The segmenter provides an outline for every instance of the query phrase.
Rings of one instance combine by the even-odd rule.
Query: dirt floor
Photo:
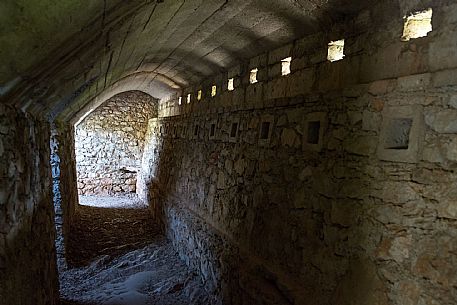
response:
[[[65,260],[60,260],[59,267],[62,305],[150,305],[213,304],[212,298],[205,291],[200,277],[188,269],[180,259],[170,243],[161,232],[159,226],[152,221],[148,209],[133,198],[112,198],[111,205],[108,197],[92,198],[81,198],[82,205],[78,207],[75,223],[72,228]]]

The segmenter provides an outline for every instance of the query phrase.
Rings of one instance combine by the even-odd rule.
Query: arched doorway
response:
[[[116,95],[106,101],[91,113],[75,127],[75,147],[78,190],[79,196],[90,195],[106,196],[119,195],[132,195],[136,193],[137,176],[140,170],[145,138],[149,119],[157,116],[157,100],[142,91],[128,91]]]

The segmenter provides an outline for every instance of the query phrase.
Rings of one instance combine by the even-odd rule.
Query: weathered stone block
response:
[[[433,73],[432,80],[433,78],[433,86],[436,87],[452,86],[457,85],[457,69],[449,69],[451,70],[446,70]]]
[[[349,227],[355,224],[356,222],[357,216],[355,212],[354,205],[349,202],[332,202],[332,206],[330,216],[332,223],[337,224],[344,227]]]
[[[332,303],[337,304],[350,304],[353,302],[345,300],[363,300],[358,304],[369,305],[367,304],[376,305],[381,305],[388,304],[385,283],[383,283],[377,274],[376,267],[369,259],[362,259],[351,262],[349,270],[344,277],[338,284],[334,295],[332,299]],[[351,287],[358,287],[358,289],[354,289]]]
[[[455,196],[453,199],[441,200],[437,206],[437,211],[438,217],[457,220],[457,203],[455,200]]]
[[[308,63],[308,59],[305,57],[301,57],[297,58],[292,58],[291,65],[291,70],[292,72],[304,69],[307,67]]]
[[[399,263],[401,263],[410,257],[410,255],[412,244],[412,238],[411,234],[406,236],[400,236],[392,238],[387,238],[383,239],[377,249],[377,254],[378,258],[385,260],[393,260]]]
[[[234,66],[228,70],[228,78],[237,78],[241,76],[243,71],[242,66],[243,65],[239,64]]]
[[[262,107],[263,103],[263,89],[264,85],[261,83],[255,83],[257,84],[252,84],[247,87],[246,90],[246,103],[248,107],[253,107],[257,108]]]
[[[309,93],[314,85],[315,77],[314,73],[314,69],[305,69],[291,74],[291,75],[288,81],[288,89],[286,93],[287,96],[292,97]]]
[[[295,42],[294,47],[292,51],[292,55],[295,59],[296,58],[304,56],[308,56],[310,54],[314,53],[315,50],[321,48],[325,49],[325,41],[323,36],[322,33],[316,33],[318,34],[309,35],[299,39]]]
[[[295,142],[297,139],[297,135],[294,129],[286,128],[284,129],[283,130],[281,136],[281,143],[283,146],[294,147]]]
[[[444,33],[437,39],[433,40],[430,44],[428,56],[430,57],[428,59],[431,71],[435,71],[447,69],[456,68],[457,66],[457,52],[454,51],[457,49],[457,42],[455,38],[457,34],[457,31],[455,30]]]
[[[371,82],[376,80],[394,78],[398,75],[397,74],[399,63],[399,59],[402,48],[402,43],[398,42],[390,45],[384,48],[379,50],[374,54],[369,54],[362,57],[361,65],[359,69],[360,71],[360,82]]]
[[[381,125],[382,117],[379,113],[366,110],[363,112],[362,123],[362,129],[366,131],[377,131],[379,130]]]
[[[448,101],[449,106],[454,107],[452,108],[457,109],[457,94],[452,94],[449,98],[449,103]]]
[[[457,110],[450,109],[441,110],[435,111],[431,110],[426,112],[425,119],[426,124],[435,131],[439,133],[457,133]]]
[[[445,154],[447,160],[455,162],[457,162],[457,139],[454,135],[450,140],[450,141],[443,145]]]
[[[266,53],[259,55],[249,60],[249,69],[259,68],[266,67],[268,62],[268,56]]]
[[[269,52],[268,60],[268,64],[270,65],[274,64],[279,63],[284,59],[290,56],[292,51],[293,44],[288,44]]]
[[[378,141],[378,137],[372,136],[353,136],[349,135],[343,143],[344,149],[348,152],[353,154],[365,156],[369,156],[375,153]]]
[[[328,62],[320,66],[318,72],[318,76],[317,80],[318,90],[321,92],[336,90],[341,88],[342,84],[342,73],[344,66],[343,61],[339,61],[335,62]]]
[[[322,47],[322,49],[320,48],[316,50],[311,54],[310,59],[310,63],[313,65],[324,63],[327,61],[327,49],[324,47]]]
[[[421,74],[409,76],[398,78],[398,87],[397,85],[398,90],[403,91],[412,91],[425,90],[429,85],[431,81],[431,74],[429,73],[423,73],[425,74]]]
[[[268,74],[268,79],[274,79],[272,78],[280,77],[281,75],[282,70],[281,63],[277,63],[270,66],[269,65]]]
[[[440,149],[440,148],[435,145],[425,145],[423,149],[422,156],[422,160],[434,163],[441,163],[445,161],[445,159]]]
[[[380,80],[371,83],[369,88],[368,91],[370,94],[377,95],[382,95],[390,92],[394,89],[393,82],[392,80]]]
[[[286,93],[288,82],[287,78],[278,78],[268,82],[266,91],[266,95],[265,98],[267,99],[271,99],[284,98],[286,95]]]
[[[418,283],[417,283],[413,281],[402,281],[400,282],[395,284],[396,300],[397,298],[401,305],[415,305],[419,304],[421,292],[421,288]]]

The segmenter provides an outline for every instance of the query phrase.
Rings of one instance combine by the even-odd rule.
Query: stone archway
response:
[[[127,91],[116,95],[106,101],[91,113],[75,127],[75,146],[78,181],[78,194],[83,195],[111,195],[135,193],[137,176],[140,170],[146,132],[149,118],[157,117],[157,100],[142,91]]]

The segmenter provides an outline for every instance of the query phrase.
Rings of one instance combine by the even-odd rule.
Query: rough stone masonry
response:
[[[2,2],[1,26],[0,90],[0,305],[58,304],[51,183],[49,119],[57,121],[58,153],[64,228],[70,221],[76,202],[76,171],[73,148],[73,124],[106,96],[138,89],[160,100],[159,117],[149,121],[142,157],[139,149],[132,147],[121,156],[141,160],[140,193],[146,198],[157,221],[161,222],[180,257],[203,278],[205,289],[217,299],[218,304],[415,305],[456,305],[457,296],[457,211],[456,207],[457,129],[457,5],[454,0],[331,0],[327,1],[249,0],[90,1],[87,6],[70,0],[29,2],[6,0]],[[431,29],[424,36],[406,39],[403,26],[413,13],[428,11],[432,8]],[[344,40],[344,48],[337,61],[328,62],[328,43]],[[291,57],[290,75],[282,75],[282,60]],[[249,83],[251,71],[256,71],[256,83]],[[228,79],[233,79],[233,91],[227,90]],[[102,158],[110,163],[111,149]],[[118,131],[127,137],[130,131]]]
[[[148,119],[157,116],[157,102],[150,96],[142,92],[134,91],[117,95],[104,103],[81,122],[76,128],[75,144],[79,194],[112,194],[135,193],[138,173],[140,169],[143,152],[144,140],[147,129]]]
[[[208,288],[219,297],[222,304],[367,304],[455,305],[457,298],[457,214],[456,138],[457,56],[451,55],[456,49],[456,5],[434,8],[433,31],[423,38],[401,42],[402,20],[383,19],[382,32],[370,27],[369,22],[389,10],[389,6],[381,4],[369,12],[365,11],[340,27],[349,28],[355,23],[366,30],[345,33],[345,60],[328,63],[322,41],[327,41],[324,33],[313,35],[252,59],[248,64],[184,90],[183,96],[203,90],[203,100],[179,105],[178,98],[162,105],[158,120],[150,120],[143,167],[149,180],[148,198],[154,213],[164,220],[169,236],[184,259],[203,275]],[[292,73],[286,77],[280,74],[280,59],[292,56]],[[259,68],[257,84],[249,84],[249,70]],[[235,77],[235,91],[226,90],[226,80]],[[217,83],[222,92],[214,98],[210,94],[212,85]]]

